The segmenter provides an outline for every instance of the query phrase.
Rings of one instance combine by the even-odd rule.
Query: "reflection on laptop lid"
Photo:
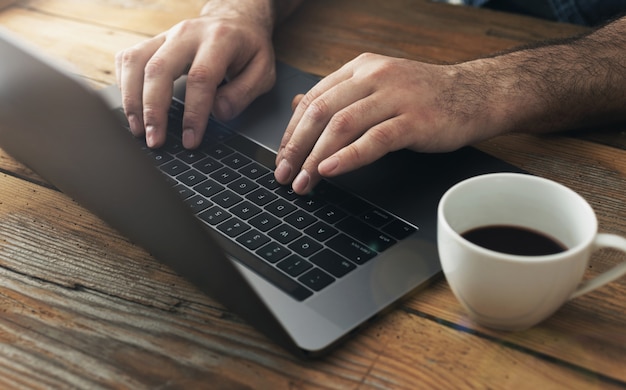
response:
[[[4,60],[0,70],[0,147],[142,247],[288,350],[302,356],[318,356],[401,297],[425,285],[441,272],[436,249],[436,206],[444,191],[459,180],[481,173],[519,170],[469,147],[451,154],[424,155],[403,151],[392,153],[370,166],[320,185],[307,197],[298,196],[273,181],[273,154],[289,119],[291,98],[313,86],[316,78],[279,63],[276,88],[253,103],[238,119],[227,123],[210,122],[203,146],[193,152],[182,149],[177,129],[183,107],[184,80],[179,80],[170,114],[171,133],[164,148],[154,151],[148,150],[125,129],[117,114],[121,98],[115,86],[98,94],[59,67],[0,30],[0,51]]]

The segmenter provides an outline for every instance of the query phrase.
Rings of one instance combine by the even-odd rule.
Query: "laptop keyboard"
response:
[[[388,213],[326,181],[322,181],[310,194],[303,196],[296,195],[291,189],[276,182],[273,172],[275,154],[244,137],[211,120],[201,147],[195,150],[185,150],[180,139],[182,120],[183,104],[173,99],[169,115],[169,133],[165,145],[161,149],[152,150],[143,145],[145,150],[198,218],[224,236],[254,254],[254,260],[246,259],[245,264],[297,300],[305,300],[356,269],[414,232],[416,228],[396,218]]]

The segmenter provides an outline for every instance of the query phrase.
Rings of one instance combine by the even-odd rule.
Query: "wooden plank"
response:
[[[277,30],[275,35],[277,56],[287,62],[315,74],[325,75],[336,69],[362,52],[370,52],[436,63],[452,63],[476,58],[514,47],[551,38],[560,38],[579,34],[588,30],[579,26],[547,22],[489,10],[455,6],[424,0],[406,0],[390,2],[383,2],[376,0],[350,0],[338,2],[331,0],[318,0],[314,2],[305,2],[295,15]]]
[[[93,82],[95,86],[115,84],[115,54],[122,49],[144,40],[145,36],[68,19],[61,19],[45,14],[21,8],[14,7],[0,13],[0,25],[41,50],[55,61],[59,61],[82,76]]]
[[[154,0],[150,1],[140,0],[99,1],[71,0],[24,0],[23,6],[35,11],[61,18],[78,20],[88,24],[104,26],[117,29],[130,31],[146,36],[152,36],[164,31],[182,20],[198,16],[206,0],[188,0],[184,1]]]

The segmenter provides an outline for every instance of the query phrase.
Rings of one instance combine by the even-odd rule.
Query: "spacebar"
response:
[[[302,301],[312,295],[312,292],[279,271],[269,265],[262,260],[248,256],[239,256],[236,260],[247,266],[274,285],[297,300]]]

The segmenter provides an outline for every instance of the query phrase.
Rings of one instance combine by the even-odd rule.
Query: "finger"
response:
[[[304,94],[297,94],[293,99],[291,105],[292,111],[295,111],[296,107],[297,107],[304,96]]]
[[[393,114],[393,109],[389,103],[385,103],[386,99],[382,101],[374,94],[358,100],[335,114],[327,125],[304,162],[299,173],[293,181],[292,186],[295,192],[301,194],[308,193],[317,183],[321,177],[319,170],[319,164],[345,146],[349,145],[358,139],[363,138],[379,124],[388,120]],[[368,89],[364,88],[363,93],[367,93]]]
[[[382,157],[389,152],[399,150],[406,146],[408,137],[407,132],[409,131],[401,117],[393,117],[374,126],[353,142],[342,148],[338,151],[321,162],[318,166],[318,171],[321,176],[328,177],[336,176],[354,170],[372,163]]]
[[[148,61],[144,69],[143,88],[143,118],[145,126],[146,140],[149,147],[159,147],[164,143],[166,136],[168,110],[171,104],[173,83],[188,67],[193,60],[195,52],[194,41],[177,40],[176,42],[165,40]]]
[[[154,52],[160,47],[164,40],[162,36],[159,36],[136,45],[116,54],[116,70],[124,111],[128,119],[131,132],[136,136],[142,136],[145,131],[143,121],[143,106],[142,101],[143,89],[144,69],[146,64]]]
[[[318,98],[336,85],[350,78],[352,74],[345,66],[321,80],[300,99],[288,124],[281,141],[277,154],[276,161],[276,165],[280,167],[280,163],[283,159],[283,151],[286,145],[290,144],[292,136],[307,110],[309,110],[309,106]],[[295,145],[291,142],[292,147]],[[285,182],[289,180],[285,178]]]
[[[202,49],[197,55],[189,69],[186,83],[185,102],[185,108],[183,116],[183,131],[182,136],[183,146],[188,149],[192,149],[197,147],[201,143],[211,112],[217,87],[224,78],[226,71],[227,64],[214,61],[213,56],[213,52],[209,49]]]
[[[273,56],[265,56],[258,54],[240,72],[227,83],[218,89],[216,96],[216,100],[213,106],[213,113],[218,119],[226,121],[231,119],[238,115],[255,99],[260,95],[270,90],[274,84],[276,79],[275,66],[275,62]]]

